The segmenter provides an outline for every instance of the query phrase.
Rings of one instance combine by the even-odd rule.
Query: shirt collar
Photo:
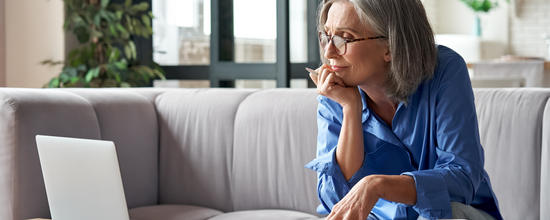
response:
[[[362,110],[365,111],[367,109],[367,105],[366,94],[359,86],[357,88],[359,89],[362,101],[363,106]]]
[[[366,112],[371,111],[368,109],[367,102],[367,96],[365,92],[358,86],[357,88],[359,89],[363,106],[362,108],[363,112],[368,111]],[[396,113],[397,115],[397,111],[404,105],[404,102],[402,101],[400,101],[397,108]],[[365,121],[364,119],[363,122]]]

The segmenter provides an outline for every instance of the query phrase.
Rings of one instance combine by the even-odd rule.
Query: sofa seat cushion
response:
[[[213,209],[195,206],[183,205],[156,205],[154,206],[147,206],[135,208],[129,210],[129,215],[131,220],[205,220],[218,215],[223,214],[223,212]]]
[[[248,211],[237,211],[215,216],[215,217],[208,219],[211,220],[320,220],[324,219],[313,215],[301,212],[296,211],[284,210],[252,210]]]

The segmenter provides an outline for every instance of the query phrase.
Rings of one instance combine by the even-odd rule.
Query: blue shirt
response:
[[[416,185],[417,203],[412,206],[380,199],[371,212],[381,219],[417,219],[419,214],[427,219],[452,218],[451,201],[463,203],[485,211],[498,219],[502,219],[498,207],[498,202],[491,186],[489,177],[484,168],[484,152],[480,142],[473,92],[466,65],[460,55],[445,46],[438,46],[438,63],[433,77],[420,85],[415,93],[410,96],[408,104],[400,103],[395,114],[390,127],[370,109],[366,103],[366,94],[359,88],[363,104],[362,119],[364,142],[364,161],[362,166],[347,182],[334,158],[343,119],[342,107],[336,102],[324,96],[317,97],[319,102],[317,116],[318,129],[317,148],[317,158],[305,166],[318,172],[318,194],[321,204],[317,209],[320,214],[327,214],[345,196],[356,183],[364,177],[373,174],[400,175],[408,175],[413,177]]]

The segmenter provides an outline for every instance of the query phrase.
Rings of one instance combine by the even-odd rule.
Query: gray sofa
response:
[[[127,203],[131,218],[135,220],[176,220],[307,219],[323,219],[314,211],[318,203],[316,192],[316,173],[302,167],[315,157],[316,141],[316,91],[312,89],[282,89],[260,90],[236,89],[32,89],[0,88],[0,220],[15,220],[50,217],[34,136],[39,134],[110,140],[116,144]],[[549,146],[550,118],[550,89],[475,89],[475,95],[481,136],[486,158],[485,168],[490,175],[504,217],[508,219],[550,219],[550,155]]]

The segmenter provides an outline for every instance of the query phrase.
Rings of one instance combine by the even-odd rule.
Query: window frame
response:
[[[290,79],[308,79],[309,77],[305,67],[315,68],[321,64],[319,53],[319,46],[317,38],[316,17],[318,4],[323,0],[307,0],[307,48],[308,63],[290,63],[289,32],[289,0],[276,0],[277,29],[276,50],[276,63],[237,63],[227,60],[233,60],[234,52],[233,21],[233,0],[211,0],[211,24],[210,47],[210,65],[182,65],[172,66],[160,65],[165,70],[167,79],[186,80],[210,80],[210,87],[233,87],[235,79],[264,79],[277,81],[277,87],[290,87]],[[153,59],[153,44],[152,38],[146,39],[137,37],[135,43],[139,61],[144,64],[150,64]],[[147,2],[152,6],[152,0],[139,0],[135,2]],[[315,86],[308,80],[310,87]],[[225,57],[220,56],[225,53]],[[223,47],[220,45],[228,45]]]

